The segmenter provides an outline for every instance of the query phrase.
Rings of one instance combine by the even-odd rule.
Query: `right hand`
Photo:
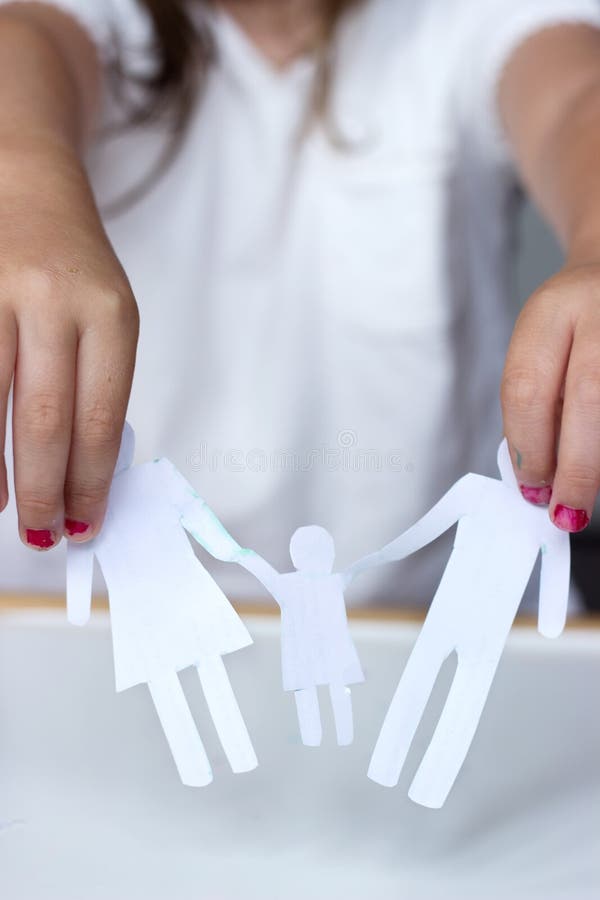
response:
[[[33,140],[3,141],[0,150],[0,448],[0,509],[7,505],[8,489],[3,449],[9,389],[14,372],[13,423],[15,490],[21,539],[28,545],[42,550],[57,543],[64,534],[79,542],[93,537],[100,529],[119,447],[133,373],[139,325],[137,307],[129,283],[106,237],[83,167],[73,151],[44,137]]]

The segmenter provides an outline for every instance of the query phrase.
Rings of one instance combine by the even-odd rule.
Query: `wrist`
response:
[[[600,262],[600,220],[589,224],[587,227],[577,230],[566,243],[565,267],[573,267]]]
[[[67,183],[71,189],[85,180],[84,168],[76,148],[61,136],[41,130],[6,134],[0,124],[0,190],[4,199],[11,196],[43,192],[41,196],[51,191],[54,184],[64,187]]]
[[[76,161],[80,162],[80,152],[77,143],[68,136],[57,130],[34,126],[16,129],[9,124],[5,124],[0,121],[0,167],[17,163],[39,165],[51,160]]]

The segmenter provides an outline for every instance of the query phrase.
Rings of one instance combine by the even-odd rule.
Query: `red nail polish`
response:
[[[34,547],[41,549],[47,549],[51,547],[56,543],[50,530],[44,529],[26,529],[26,537],[27,543]]]
[[[575,509],[561,504],[557,504],[552,515],[552,520],[556,526],[562,530],[573,533],[581,531],[589,525],[590,518],[585,509]]]
[[[89,523],[67,518],[64,524],[65,530],[69,536],[72,536],[84,534],[90,528]]]
[[[552,494],[552,485],[546,485],[538,487],[533,487],[523,484],[519,484],[520,491],[525,500],[535,505],[544,506],[549,505]]]

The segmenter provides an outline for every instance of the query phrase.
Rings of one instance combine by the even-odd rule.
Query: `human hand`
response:
[[[515,471],[523,497],[536,504],[549,504],[550,517],[559,528],[573,533],[588,526],[600,482],[600,261],[576,259],[571,261],[537,290],[526,303],[516,323],[506,360],[501,391],[505,433],[508,439]]]
[[[21,539],[30,546],[43,550],[57,543],[64,533],[76,540],[88,540],[100,529],[117,456],[133,374],[138,331],[138,312],[128,281],[105,235],[84,171],[75,153],[61,142],[45,138],[4,140],[0,152],[0,417],[0,445],[3,449],[8,396],[14,372],[13,417],[15,488]],[[0,462],[0,508],[5,507],[9,492],[3,455]]]

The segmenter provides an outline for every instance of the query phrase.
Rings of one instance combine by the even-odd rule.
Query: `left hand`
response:
[[[600,484],[600,257],[596,260],[571,262],[539,288],[526,303],[516,323],[506,359],[501,391],[504,425],[519,486],[526,499],[537,504],[549,504],[550,517],[559,528],[573,532],[583,530],[589,523]]]

